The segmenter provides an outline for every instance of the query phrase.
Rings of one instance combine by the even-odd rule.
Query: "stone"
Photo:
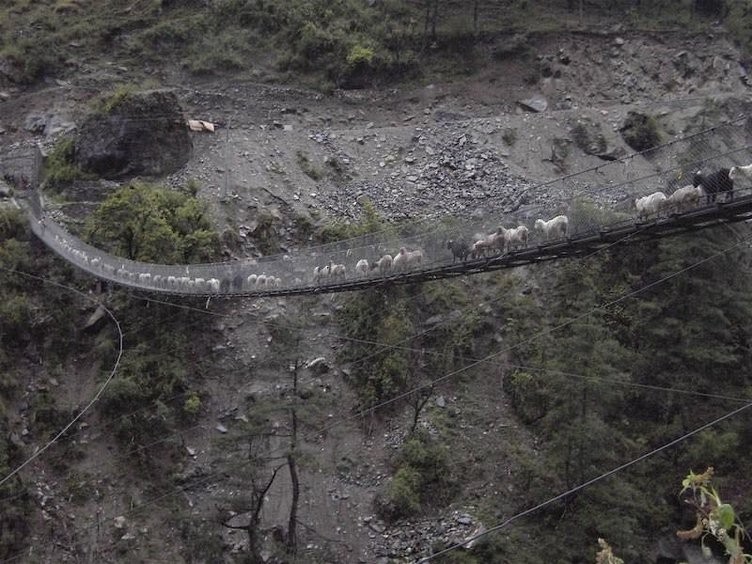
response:
[[[177,98],[173,92],[158,90],[129,94],[107,111],[101,110],[92,114],[82,123],[75,144],[75,162],[84,169],[105,178],[112,179],[141,175],[150,176],[160,176],[176,172],[188,161],[192,150],[192,143]]]
[[[26,118],[24,122],[24,129],[32,133],[37,134],[43,134],[47,126],[48,121],[48,117],[43,115],[35,114],[29,114]]]
[[[121,515],[114,518],[114,524],[115,528],[120,529],[124,528],[126,522],[126,518],[125,517]]]
[[[324,357],[319,357],[306,364],[306,368],[310,370],[315,374],[320,375],[329,372],[331,367]]]
[[[548,101],[543,95],[539,94],[534,94],[533,96],[527,99],[523,100],[519,100],[518,103],[523,109],[533,112],[542,112],[546,110],[548,106]]]

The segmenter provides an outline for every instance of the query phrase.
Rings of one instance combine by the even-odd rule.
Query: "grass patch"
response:
[[[53,148],[44,163],[42,185],[43,189],[59,192],[72,184],[74,181],[93,178],[91,175],[84,172],[73,161],[75,146],[73,139],[65,137],[59,140]]]

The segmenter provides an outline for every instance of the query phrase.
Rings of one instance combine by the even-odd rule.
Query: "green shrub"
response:
[[[346,58],[347,65],[351,68],[356,68],[362,66],[370,66],[374,59],[375,55],[374,50],[371,48],[363,46],[359,44],[355,44],[350,49]]]
[[[44,163],[42,178],[42,187],[48,189],[55,191],[62,190],[76,180],[91,178],[89,174],[83,172],[74,162],[74,158],[75,144],[73,139],[69,138],[61,138],[55,145],[46,159]]]
[[[188,416],[192,417],[196,417],[201,409],[202,405],[200,398],[195,392],[192,392],[187,398],[184,403],[183,408],[184,413]]]
[[[86,228],[86,234],[91,244],[112,253],[134,260],[159,263],[179,264],[209,262],[219,255],[219,238],[209,219],[206,207],[201,201],[183,191],[176,191],[143,183],[135,182],[112,193],[89,218]]]
[[[395,520],[400,518],[407,517],[417,514],[421,510],[420,495],[421,477],[416,469],[409,467],[404,467],[397,471],[389,484],[386,498],[388,506],[381,510],[386,511],[390,520]]]
[[[330,224],[321,229],[318,238],[320,242],[326,243],[350,239],[372,233],[384,231],[388,225],[378,213],[373,205],[370,201],[366,201],[362,207],[362,216],[360,221],[354,223],[338,221]]]
[[[106,115],[111,113],[134,95],[139,90],[136,86],[129,83],[118,85],[113,89],[98,96],[93,103],[93,111]]]
[[[398,457],[397,469],[383,496],[379,497],[376,502],[377,508],[383,517],[389,520],[394,520],[411,516],[430,506],[439,506],[448,502],[457,490],[457,480],[452,477],[449,466],[449,453],[447,447],[424,433],[417,433],[406,441]]]

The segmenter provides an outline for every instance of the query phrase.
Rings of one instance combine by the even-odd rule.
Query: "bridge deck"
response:
[[[584,256],[602,248],[619,243],[626,244],[700,230],[726,223],[733,223],[752,219],[752,192],[736,196],[733,201],[708,204],[688,211],[646,221],[627,220],[582,231],[567,239],[537,244],[495,256],[452,263],[447,260],[430,263],[423,267],[387,276],[370,276],[346,279],[338,282],[317,285],[307,281],[287,287],[259,289],[227,288],[217,292],[158,287],[119,278],[116,274],[99,271],[68,256],[55,242],[54,235],[63,232],[61,228],[48,220],[39,221],[33,212],[29,213],[32,231],[57,253],[93,275],[121,285],[162,294],[222,297],[253,297],[282,296],[353,291],[393,284],[408,284],[487,272],[558,259]],[[172,268],[175,273],[207,267],[212,265],[152,265],[145,263],[132,263],[141,265],[142,271],[167,272]],[[235,270],[247,272],[248,266],[237,262]],[[79,247],[93,252],[97,250],[79,241]],[[232,275],[227,266],[223,263],[224,275]],[[123,260],[116,257],[110,257],[115,265]]]

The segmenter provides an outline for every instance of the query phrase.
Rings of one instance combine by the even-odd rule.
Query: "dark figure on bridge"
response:
[[[700,170],[693,176],[693,187],[702,186],[707,196],[707,203],[711,203],[716,201],[716,197],[718,193],[723,192],[727,193],[726,201],[733,201],[733,180],[729,177],[730,168],[722,168],[706,176]]]

